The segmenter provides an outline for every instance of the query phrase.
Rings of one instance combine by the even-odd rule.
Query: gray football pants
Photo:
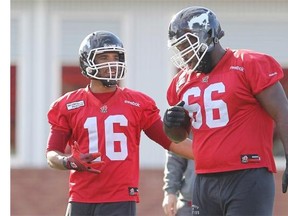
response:
[[[209,216],[261,216],[272,216],[273,212],[274,199],[275,195],[275,185],[273,173],[269,172],[266,168],[260,168],[256,169],[249,169],[237,171],[209,174],[200,174],[196,176],[193,195],[193,215],[198,216],[202,215]]]

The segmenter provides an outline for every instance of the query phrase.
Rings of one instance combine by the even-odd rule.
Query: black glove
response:
[[[186,111],[183,107],[185,103],[186,102],[182,101],[180,102],[174,106],[171,107],[167,109],[164,115],[163,121],[164,125],[168,128],[179,127],[189,128],[190,127],[190,118],[188,115]],[[189,121],[186,120],[188,120],[189,118]]]
[[[286,168],[283,174],[282,179],[282,192],[285,193],[287,192],[288,182],[288,155],[286,155]]]

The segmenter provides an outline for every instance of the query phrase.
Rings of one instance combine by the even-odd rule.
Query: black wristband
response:
[[[62,161],[63,166],[67,169],[69,169],[68,165],[69,161],[68,163],[68,158],[65,156],[63,156]]]
[[[64,167],[69,170],[79,170],[78,166],[73,160],[73,156],[71,160],[71,156],[67,157],[68,156],[63,156],[63,160],[62,162]]]

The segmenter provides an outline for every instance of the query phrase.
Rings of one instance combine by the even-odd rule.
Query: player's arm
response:
[[[182,179],[184,174],[187,167],[187,159],[184,158],[179,156],[172,152],[168,151],[166,153],[166,161],[164,171],[164,179],[163,177],[164,184],[163,189],[166,193],[170,193],[177,194],[181,188],[182,184]]]
[[[63,170],[67,170],[86,171],[99,174],[101,172],[97,168],[104,162],[100,161],[96,161],[94,160],[102,155],[99,152],[95,153],[82,153],[80,152],[78,143],[75,140],[72,146],[72,151],[71,155],[67,155],[64,153],[66,145],[69,139],[70,134],[62,131],[55,130],[51,130],[49,136],[48,140],[46,156],[48,165],[52,168]]]
[[[177,213],[177,200],[178,194],[182,186],[183,181],[182,180],[184,174],[187,167],[187,159],[185,159],[167,150],[166,155],[166,160],[164,172],[164,179],[163,177],[164,184],[163,188],[164,192],[164,196],[163,200],[162,205],[164,211],[167,216],[174,215]]]
[[[170,145],[169,150],[174,153],[187,159],[191,159],[194,160],[194,156],[192,148],[192,140],[190,138],[186,138],[185,140],[179,143],[174,143],[173,141]]]
[[[63,170],[67,170],[66,166],[65,168],[63,162],[63,157],[66,155],[58,151],[51,150],[46,153],[47,162],[50,167],[56,169]]]
[[[152,140],[159,144],[164,148],[177,154],[185,158],[190,159],[194,159],[194,157],[192,147],[192,140],[189,138],[187,138],[183,141],[177,144],[172,142],[171,141],[164,132],[163,127],[163,123],[161,119],[159,119],[151,125],[148,129],[144,130],[145,134]]]
[[[277,131],[283,144],[284,149],[286,158],[286,169],[283,176],[283,192],[287,192],[288,182],[288,132],[287,134],[288,128],[288,103],[287,98],[283,89],[280,83],[278,81],[277,83],[265,89],[261,92],[256,95],[257,100],[259,101],[262,106],[270,115],[274,120],[276,124]]]
[[[63,157],[68,155],[64,153],[67,145],[67,143],[71,135],[70,133],[65,131],[52,129],[51,128],[48,138],[47,142],[46,157],[48,165],[52,168],[62,170],[67,170],[63,163]]]

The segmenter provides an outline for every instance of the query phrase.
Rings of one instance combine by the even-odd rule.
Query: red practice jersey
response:
[[[139,92],[124,88],[118,88],[114,94],[108,101],[103,104],[91,93],[88,87],[66,94],[53,103],[48,113],[48,120],[53,130],[60,130],[70,132],[73,136],[69,139],[70,144],[75,140],[78,142],[81,153],[101,152],[101,159],[106,164],[98,166],[102,173],[98,175],[90,172],[83,172],[71,171],[70,176],[70,188],[69,192],[71,201],[90,203],[116,202],[125,201],[139,201],[138,191],[139,173],[139,146],[141,131],[147,129],[155,122],[160,119],[159,110],[156,106],[155,102],[149,97]]]
[[[195,160],[196,174],[220,172],[253,168],[266,167],[272,172],[276,172],[272,149],[273,141],[273,129],[274,125],[273,120],[264,110],[254,96],[283,78],[283,72],[280,65],[270,56],[260,53],[254,52],[247,50],[235,50],[227,49],[226,53],[210,74],[194,73],[190,75],[184,72],[179,72],[173,79],[167,91],[167,97],[169,105],[174,105],[181,100],[185,102],[184,108],[188,111],[192,119],[193,149]]]

